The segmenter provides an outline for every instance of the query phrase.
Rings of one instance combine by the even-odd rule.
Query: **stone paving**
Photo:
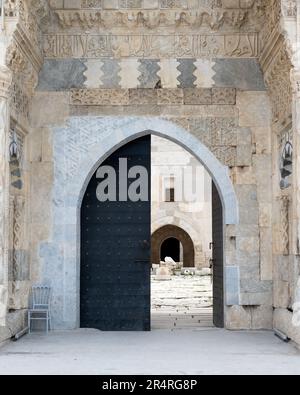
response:
[[[212,283],[211,276],[172,276],[171,281],[157,281],[153,275],[152,280],[152,329],[182,329],[190,327],[212,327]]]
[[[47,336],[43,334],[33,334],[24,337],[17,342],[8,344],[0,349],[0,374],[52,374],[65,375],[98,374],[115,375],[130,374],[134,375],[143,374],[147,375],[156,374],[162,375],[173,374],[181,375],[194,374],[200,375],[205,374],[270,374],[275,375],[300,374],[300,352],[290,344],[284,343],[274,336],[273,332],[232,332],[224,330],[199,328],[199,329],[174,331],[164,330],[155,330],[151,332],[102,332],[95,330],[81,330],[62,332],[52,332]]]

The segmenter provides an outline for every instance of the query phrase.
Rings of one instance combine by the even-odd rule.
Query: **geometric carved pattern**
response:
[[[292,114],[292,87],[290,75],[292,67],[289,57],[284,48],[282,48],[277,55],[273,60],[266,74],[266,82],[268,86],[272,103],[273,121],[280,121],[282,124],[287,123]]]
[[[261,39],[263,50],[260,58],[260,62],[265,75],[265,79],[268,87],[272,104],[273,121],[283,124],[289,123],[292,113],[292,93],[291,74],[292,66],[291,57],[291,53],[290,39],[286,37],[285,26],[285,19],[296,20],[295,10],[295,2],[291,0],[270,0],[265,3],[265,8],[266,16],[264,25],[261,34]],[[295,50],[298,52],[298,48]]]
[[[195,136],[210,149],[220,162],[227,166],[232,167],[237,166],[237,147],[238,125],[237,120],[233,118],[223,118],[195,118],[189,119],[189,128],[191,132]]]
[[[112,117],[108,122],[107,117],[79,117],[69,121],[70,123],[68,127],[63,129],[63,131],[59,128],[55,138],[56,147],[54,153],[58,153],[64,157],[65,167],[57,166],[55,170],[56,174],[55,179],[60,180],[64,183],[78,174],[80,165],[86,156],[93,148],[102,144],[103,140],[109,138],[113,130],[118,129],[125,123],[126,125],[136,118],[116,118]],[[237,162],[237,152],[236,141],[238,130],[237,124],[235,120],[230,118],[229,119],[221,118],[215,124],[212,118],[184,118],[185,123],[183,126],[209,148],[224,165],[235,166]],[[58,193],[55,197],[56,201],[61,201]],[[59,164],[59,159],[54,158],[54,162]],[[217,128],[221,130],[217,135],[215,131]],[[179,123],[179,118],[176,122]]]
[[[178,105],[210,105],[214,104],[225,105],[231,105],[235,103],[236,99],[236,90],[225,88],[196,88],[180,89],[175,89],[72,89],[70,96],[70,105],[95,105],[100,106],[104,105],[121,106],[150,104],[163,105],[161,104]]]
[[[285,255],[289,255],[289,212],[290,200],[288,196],[282,196],[280,199],[280,208],[281,226],[281,230],[280,234],[281,236],[282,254]]]
[[[76,105],[117,105],[115,106],[124,105],[129,105],[129,90],[123,89],[72,89],[71,92],[71,104]]]
[[[24,232],[25,210],[25,198],[22,196],[15,196],[10,199],[10,214],[12,230],[12,234],[11,249],[12,253],[11,270],[11,280],[15,281],[20,279],[20,273],[22,273],[22,266],[26,264],[23,262],[22,257],[21,250],[23,249],[24,239]]]
[[[81,118],[70,122],[76,122],[76,124],[71,127],[65,128],[63,134],[58,133],[56,137],[57,142],[57,146],[55,151],[61,155],[63,151],[65,167],[56,167],[56,178],[60,183],[62,179],[66,181],[71,177],[73,177],[78,173],[80,164],[89,152],[96,146],[102,143],[102,141],[110,135],[112,132],[107,130],[108,126],[102,118],[97,117],[95,118]],[[115,119],[111,118],[111,125],[117,129],[124,123],[124,120]],[[59,201],[60,197],[56,195],[55,200]]]

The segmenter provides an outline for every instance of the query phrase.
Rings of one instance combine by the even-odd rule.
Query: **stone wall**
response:
[[[298,195],[297,170],[293,174],[293,187],[282,192],[279,187],[278,164],[280,148],[292,123],[293,94],[289,78],[291,63],[282,31],[275,34],[281,24],[281,13],[291,19],[295,18],[294,8],[277,1],[232,0],[140,1],[85,1],[51,0],[51,11],[44,0],[34,4],[43,3],[42,32],[34,36],[39,38],[21,44],[16,33],[6,61],[16,81],[13,89],[19,123],[28,127],[30,190],[29,207],[30,229],[27,240],[30,246],[31,280],[50,283],[53,288],[53,312],[55,328],[74,328],[78,326],[79,257],[78,244],[78,224],[80,201],[85,186],[96,165],[121,144],[148,131],[171,139],[188,149],[204,164],[217,185],[224,205],[225,231],[225,255],[226,327],[234,329],[273,327],[273,303],[284,309],[292,305],[298,271],[299,207],[293,196]],[[35,72],[30,73],[19,55],[20,44],[29,54]],[[26,74],[31,82],[41,68],[33,98],[22,79]],[[297,133],[293,137],[293,144],[298,144]],[[273,264],[275,297],[273,302]],[[22,24],[28,26],[32,16]],[[284,313],[276,319],[287,319]],[[288,120],[274,122],[283,117]]]
[[[270,327],[272,316],[272,270],[268,257],[270,253],[270,224],[263,222],[271,197],[266,193],[266,182],[271,165],[271,155],[267,150],[270,145],[269,139],[264,135],[270,131],[270,114],[267,94],[263,91],[258,92],[238,91],[235,105],[231,104],[157,104],[146,105],[150,97],[143,92],[139,92],[139,104],[123,105],[121,101],[101,105],[100,96],[105,93],[109,100],[114,100],[115,91],[103,92],[99,89],[93,91],[93,95],[89,97],[89,92],[83,91],[84,103],[77,101],[73,106],[74,91],[54,92],[38,92],[35,98],[32,125],[49,137],[42,142],[37,158],[49,171],[49,176],[44,178],[41,193],[43,197],[43,207],[49,207],[40,218],[40,224],[36,224],[37,228],[45,229],[48,225],[50,237],[44,242],[36,237],[32,243],[37,246],[36,255],[37,265],[35,271],[39,271],[41,261],[44,280],[51,283],[55,291],[54,313],[57,326],[76,327],[78,321],[74,292],[78,287],[78,273],[76,243],[76,228],[78,212],[78,198],[72,191],[82,190],[85,180],[83,176],[78,178],[79,172],[90,174],[107,146],[106,140],[115,141],[115,147],[122,141],[124,134],[132,135],[136,129],[135,122],[141,122],[140,132],[150,129],[156,124],[155,131],[171,138],[178,128],[190,134],[190,140],[195,144],[195,139],[212,150],[216,167],[228,166],[239,204],[240,223],[228,222],[226,244],[226,263],[228,267],[227,287],[229,304],[237,304],[235,308],[229,308],[227,327]],[[38,196],[33,197],[34,207],[42,207]],[[152,90],[148,93],[157,100],[160,90]],[[242,314],[243,320],[239,322],[231,314]],[[84,160],[87,154],[91,158],[87,167]],[[54,150],[52,159],[49,139]],[[47,114],[43,113],[44,108],[51,109]],[[216,177],[217,170],[212,172],[212,177]],[[192,100],[199,100],[195,94]],[[245,309],[241,305],[252,306]],[[199,159],[206,163],[200,154]],[[36,144],[36,135],[32,143]],[[43,160],[43,151],[45,156],[45,164]],[[175,90],[175,94],[183,92]],[[68,118],[67,126],[63,126]]]
[[[295,80],[295,72],[299,66],[298,60],[297,15],[297,5],[295,1],[272,1],[267,4],[267,17],[265,26],[261,33],[261,39],[264,49],[259,57],[272,105],[272,173],[273,177],[272,184],[272,211],[268,214],[272,222],[273,244],[272,254],[273,268],[273,304],[275,309],[274,318],[274,326],[278,329],[297,342],[299,341],[299,328],[295,324],[298,311],[296,307],[297,284],[300,272],[299,259],[299,201],[298,197],[299,185],[298,163],[299,159],[298,115],[297,78]]]
[[[30,190],[31,167],[29,163],[28,141],[27,136],[30,130],[29,121],[29,107],[38,79],[38,74],[43,62],[43,57],[41,43],[41,25],[45,22],[49,9],[47,1],[35,1],[27,0],[13,1],[7,0],[4,4],[4,12],[1,16],[0,51],[0,75],[1,95],[0,99],[1,115],[1,140],[0,144],[1,156],[1,193],[0,214],[2,226],[1,231],[0,288],[0,342],[13,336],[27,326],[27,312],[29,301],[29,293],[31,284],[30,267],[31,258],[30,243],[30,215],[31,205],[29,204]]]
[[[228,167],[239,205],[239,223],[228,222],[225,247],[227,271],[226,285],[228,310],[227,327],[271,327],[272,305],[271,225],[268,215],[272,205],[271,181],[270,105],[258,59],[259,51],[259,32],[262,21],[261,10],[254,1],[225,1],[211,1],[97,2],[93,3],[60,1],[52,2],[54,12],[51,23],[43,37],[44,61],[32,110],[32,125],[36,131],[32,140],[34,145],[40,127],[53,143],[53,157],[47,157],[47,167],[51,174],[42,196],[52,196],[52,202],[45,203],[50,209],[49,219],[42,217],[43,228],[49,222],[49,237],[45,241],[34,239],[37,273],[40,269],[40,258],[43,266],[44,279],[52,283],[55,289],[55,325],[75,327],[78,322],[71,296],[78,285],[75,250],[67,240],[74,240],[77,221],[74,210],[78,208],[78,201],[73,207],[64,202],[64,185],[84,169],[89,175],[90,169],[84,167],[83,157],[95,146],[103,147],[103,140],[108,136],[119,145],[122,140],[117,134],[125,125],[131,136],[136,121],[155,119],[159,128],[154,131],[170,138],[168,130],[180,128],[206,146],[214,156],[216,165]],[[62,234],[61,223],[72,217],[68,231]],[[72,279],[68,285],[62,279],[62,270],[67,270]],[[49,109],[50,115],[42,113],[45,108]],[[34,207],[40,207],[36,197]]]

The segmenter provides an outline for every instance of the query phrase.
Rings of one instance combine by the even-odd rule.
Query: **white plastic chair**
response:
[[[32,308],[28,312],[28,319],[29,333],[31,333],[31,321],[46,321],[46,333],[48,333],[48,330],[51,330],[51,325],[50,302],[50,298],[51,288],[48,286],[38,285],[32,287]]]

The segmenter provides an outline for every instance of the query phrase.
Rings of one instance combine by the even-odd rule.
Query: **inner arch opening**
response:
[[[181,262],[183,257],[183,252],[182,245],[178,239],[173,237],[170,237],[163,241],[163,242],[160,249],[160,259],[161,261],[165,261],[165,259],[169,257],[176,262]]]

